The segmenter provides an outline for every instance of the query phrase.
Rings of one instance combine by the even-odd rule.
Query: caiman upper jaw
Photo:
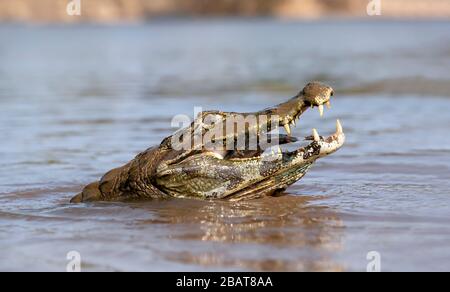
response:
[[[206,111],[201,113],[190,127],[180,130],[178,136],[189,136],[194,137],[199,135],[204,136],[209,132],[215,132],[214,137],[214,143],[222,140],[225,144],[238,138],[244,136],[258,136],[262,134],[266,134],[280,127],[284,128],[289,136],[291,135],[291,126],[295,126],[297,121],[304,112],[311,108],[318,107],[321,117],[324,111],[324,105],[330,106],[330,100],[334,90],[328,86],[318,82],[311,82],[297,95],[289,100],[274,107],[266,109],[262,111],[250,113],[243,113],[212,111]],[[228,121],[238,118],[245,119],[250,118],[248,126],[228,132],[221,132]],[[171,141],[171,137],[167,137],[160,146],[169,149],[174,149]],[[190,149],[201,150],[208,146],[203,143],[198,144],[194,143]],[[255,117],[252,121],[250,117]]]

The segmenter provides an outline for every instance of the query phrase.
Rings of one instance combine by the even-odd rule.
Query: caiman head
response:
[[[73,198],[71,202],[104,201],[134,199],[178,197],[183,198],[241,200],[277,194],[303,177],[316,160],[333,153],[343,146],[345,137],[341,124],[337,121],[336,132],[328,137],[320,136],[315,129],[312,135],[305,138],[309,145],[290,151],[281,149],[280,144],[284,148],[299,140],[291,136],[291,128],[307,109],[318,108],[321,116],[324,111],[324,105],[329,106],[333,91],[332,87],[316,82],[308,84],[301,92],[286,102],[268,109],[251,113],[240,113],[213,111],[202,112],[190,126],[183,128],[164,140],[160,146],[148,149],[126,165],[108,172],[100,181],[88,185],[80,194]],[[278,129],[283,129],[288,133],[280,134]]]
[[[311,144],[293,151],[283,151],[280,146],[296,142],[297,138],[291,137],[291,128],[305,111],[310,108],[318,108],[322,117],[325,105],[330,107],[330,100],[334,93],[332,88],[321,83],[314,82],[308,84],[302,91],[290,100],[275,107],[252,113],[237,113],[210,111],[201,113],[190,127],[181,130],[163,141],[159,149],[170,153],[159,164],[155,171],[154,184],[161,191],[174,197],[210,199],[219,199],[240,200],[276,194],[301,179],[316,160],[333,153],[343,146],[345,138],[341,123],[337,120],[336,132],[328,137],[321,137],[314,128],[312,135],[305,138]],[[184,137],[189,137],[186,149],[176,150]],[[287,135],[280,134],[276,131],[281,128],[286,130]]]

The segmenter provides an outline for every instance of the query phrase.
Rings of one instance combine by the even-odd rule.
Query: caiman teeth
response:
[[[313,129],[313,135],[314,141],[318,142],[320,141],[320,137],[316,129]]]
[[[291,136],[291,130],[289,124],[285,124],[284,127],[289,136]]]
[[[318,107],[320,115],[320,117],[323,117],[324,113],[324,106],[323,105],[319,105]]]
[[[338,134],[342,134],[343,132],[343,128],[341,122],[340,124],[340,120],[337,120],[336,125],[337,132]]]
[[[282,154],[282,150],[280,146],[278,146],[277,150],[278,154]]]
[[[271,149],[271,155],[273,156],[277,156],[277,155],[279,156],[283,154],[282,151],[281,147],[279,145],[276,149],[274,148]]]
[[[329,100],[327,103],[326,101],[326,105],[328,109],[331,109],[331,104]]]

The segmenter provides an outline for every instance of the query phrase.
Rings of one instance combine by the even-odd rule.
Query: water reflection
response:
[[[311,202],[320,198],[294,195],[283,196],[247,202],[202,202],[196,201],[174,200],[156,204],[148,203],[144,208],[150,211],[155,215],[154,219],[141,221],[139,225],[151,225],[158,224],[167,229],[167,237],[176,248],[163,253],[168,260],[185,264],[218,267],[229,269],[243,269],[264,271],[323,270],[339,271],[345,269],[333,260],[333,254],[342,249],[342,238],[343,222],[331,208],[311,205]]]

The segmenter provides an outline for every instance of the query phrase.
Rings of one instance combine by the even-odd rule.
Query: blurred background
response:
[[[205,271],[366,271],[368,251],[381,253],[383,271],[444,271],[450,269],[450,134],[450,0],[381,0],[381,16],[368,16],[366,0],[81,0],[81,16],[67,16],[68,0],[0,0],[0,270],[64,271],[67,263],[66,254],[73,250],[81,252],[84,270],[97,271]],[[179,114],[193,115],[194,107],[230,111],[255,111],[281,102],[294,95],[311,79],[325,82],[334,87],[336,95],[322,120],[316,110],[305,113],[293,134],[299,137],[309,136],[313,127],[324,135],[334,132],[335,119],[340,118],[347,134],[347,145],[337,153],[318,162],[306,177],[288,190],[288,196],[240,203],[183,201],[69,205],[68,200],[86,184],[96,180],[109,170],[126,163],[139,153],[172,133],[171,118]]]
[[[249,17],[262,16],[271,16],[285,18],[309,19],[325,17],[366,17],[366,6],[372,1],[366,0],[230,0],[100,0],[82,1],[82,16],[78,18],[72,18],[65,13],[67,4],[71,0],[43,0],[39,1],[27,0],[1,0],[0,5],[0,19],[11,21],[54,22],[62,21],[66,22],[83,21],[106,22],[143,21],[160,17],[187,16],[191,17],[198,16],[245,16]],[[384,17],[407,18],[450,18],[450,1],[442,0],[381,0]]]

